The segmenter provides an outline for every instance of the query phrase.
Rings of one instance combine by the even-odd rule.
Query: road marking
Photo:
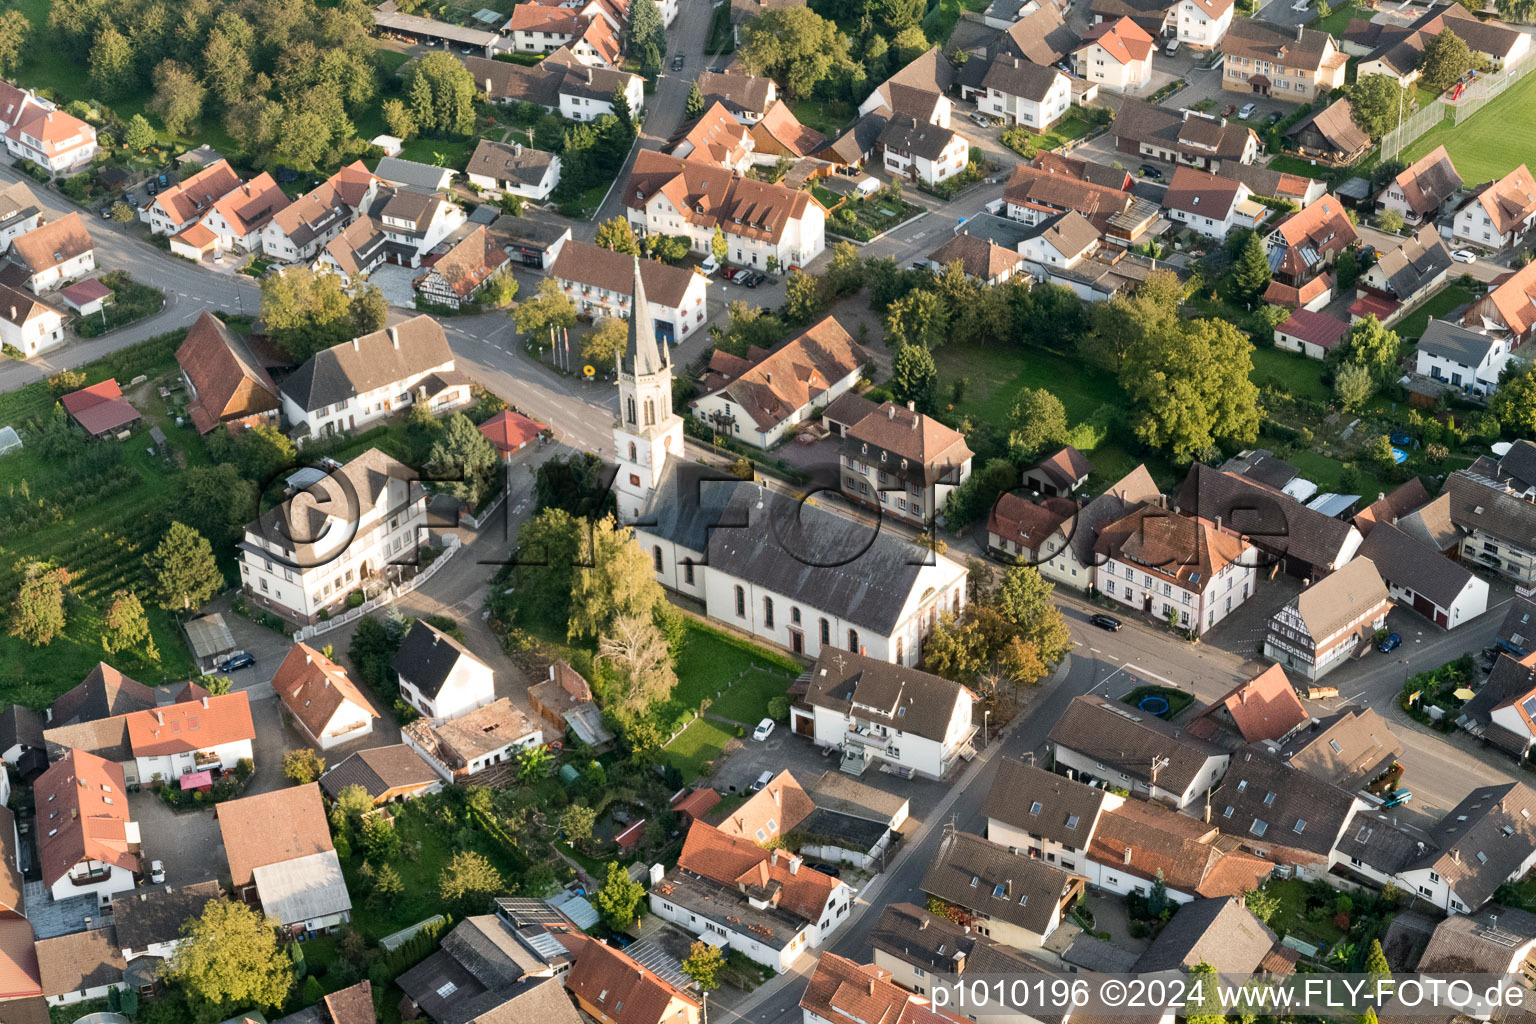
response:
[[[1106,656],[1109,660],[1116,661],[1121,661],[1122,659],[1117,656],[1111,654]]]

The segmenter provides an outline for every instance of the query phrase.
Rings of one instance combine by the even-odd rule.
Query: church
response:
[[[898,664],[914,665],[920,660],[922,643],[944,612],[959,613],[966,599],[966,571],[962,563],[909,540],[891,528],[879,528],[833,512],[812,496],[802,501],[689,459],[684,450],[683,420],[672,409],[672,364],[665,346],[659,348],[636,259],[628,340],[618,363],[619,410],[613,433],[618,469],[613,486],[621,520],[633,527],[637,541],[651,558],[654,577],[669,590],[702,602],[710,618],[806,657],[817,658],[824,649],[845,650]]]

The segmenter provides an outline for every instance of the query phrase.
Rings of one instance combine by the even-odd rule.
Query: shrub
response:
[[[355,608],[361,606],[365,600],[364,593],[360,590],[354,590],[347,595],[347,608]]]

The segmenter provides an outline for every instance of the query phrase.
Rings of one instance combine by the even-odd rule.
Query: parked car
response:
[[[719,269],[719,265],[712,254],[705,259],[700,268],[702,273],[706,276],[711,276]]]
[[[993,122],[991,118],[984,114],[979,112],[973,112],[968,115],[970,119],[979,126],[990,127]]]
[[[1390,653],[1401,645],[1402,639],[1400,634],[1394,632],[1384,639],[1379,646],[1379,650],[1383,653]]]
[[[136,195],[132,193],[127,193],[124,197],[124,201],[131,206],[138,207],[138,200]]]
[[[1220,116],[1224,118],[1232,116],[1235,112],[1237,108],[1235,104],[1228,104],[1221,109]]]
[[[169,184],[168,175],[164,173],[158,174],[157,183],[161,189],[167,188]]]
[[[146,189],[147,195],[152,196],[156,195],[159,190],[157,183],[153,180],[149,180],[146,185]]]
[[[1092,625],[1108,631],[1119,631],[1122,627],[1122,622],[1116,618],[1106,614],[1099,613],[1090,616],[1089,621]]]
[[[738,275],[742,273],[742,268],[726,266],[720,273],[721,278],[725,281],[734,283]]]
[[[237,651],[216,662],[217,669],[222,672],[229,672],[256,666],[256,658],[251,654],[244,651]]]
[[[1271,127],[1278,123],[1282,118],[1282,114],[1277,111],[1270,114],[1267,120],[1267,125],[1271,126]]]
[[[101,208],[99,212],[102,219],[110,219],[111,215],[112,204],[109,203]]]
[[[1250,119],[1256,110],[1256,104],[1251,102],[1246,104],[1239,110],[1237,115],[1239,119],[1244,120]]]
[[[775,731],[775,722],[770,718],[765,717],[759,723],[755,729],[752,736],[754,741],[764,741]]]
[[[1154,165],[1145,163],[1140,166],[1139,171],[1140,175],[1144,177],[1159,180],[1163,178],[1163,174],[1162,170]]]
[[[1383,803],[1383,807],[1387,808],[1400,806],[1411,801],[1413,795],[1410,790],[1401,787],[1390,794]]]
[[[738,279],[739,283],[750,289],[754,289],[765,279],[763,275],[758,272],[750,270],[746,270],[742,276]]]
[[[680,71],[684,69],[685,60],[683,55],[678,55],[673,58],[672,65],[672,71]]]
[[[1472,264],[1477,262],[1477,255],[1472,251],[1465,249],[1459,249],[1452,252],[1452,258],[1457,262]]]
[[[1165,54],[1171,57],[1176,55],[1180,48],[1181,44],[1177,38],[1169,41],[1165,48]]]
[[[159,860],[153,860],[151,865],[150,878],[150,883],[156,885],[163,884],[165,880],[165,874],[163,862]]]
[[[774,773],[770,770],[764,770],[751,786],[750,791],[755,793],[760,791],[772,780]]]
[[[841,873],[840,868],[834,865],[820,864],[810,864],[812,869],[834,878],[840,878]]]

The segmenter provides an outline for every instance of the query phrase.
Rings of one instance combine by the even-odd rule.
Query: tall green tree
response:
[[[1373,139],[1379,139],[1414,111],[1416,103],[1412,93],[1401,86],[1394,77],[1382,74],[1368,74],[1359,78],[1348,92],[1354,122]]]
[[[851,65],[848,40],[831,21],[823,18],[807,7],[770,9],[742,27],[743,43],[738,54],[743,65],[754,75],[772,78],[792,97],[808,96],[817,84]]]
[[[261,279],[261,313],[274,342],[295,361],[302,362],[317,352],[353,338],[352,298],[343,290],[340,276],[323,271],[319,272],[300,266],[286,268],[283,274],[270,274]]]
[[[466,501],[473,510],[494,488],[500,463],[496,449],[464,413],[454,413],[447,421],[444,429],[430,450],[428,462],[431,478],[443,481],[442,485],[448,493]]]
[[[89,84],[95,94],[106,99],[115,99],[129,92],[135,87],[137,78],[134,67],[132,47],[127,37],[109,22],[98,33],[91,48],[88,63]]]
[[[1017,395],[1010,411],[1008,445],[1013,458],[1023,461],[1033,460],[1043,454],[1049,447],[1061,444],[1065,439],[1068,427],[1065,409],[1059,398],[1048,390],[1025,387]]]
[[[1495,0],[1496,9],[1500,18],[1506,21],[1517,23],[1528,23],[1536,20],[1536,0]]]
[[[172,60],[165,60],[155,67],[153,78],[155,93],[148,108],[155,113],[173,136],[182,136],[199,121],[207,92],[190,67]]]
[[[614,930],[621,930],[629,926],[634,920],[645,894],[644,886],[630,879],[626,870],[616,862],[610,862],[605,880],[596,894],[598,908],[605,922]]]
[[[717,264],[723,265],[727,261],[728,255],[728,245],[722,230],[717,223],[714,229],[711,239],[711,253],[714,257]]]
[[[628,220],[621,215],[599,224],[594,241],[597,246],[627,255],[640,256],[640,245]]]
[[[1020,636],[1034,645],[1041,658],[1049,662],[1058,661],[1071,647],[1070,633],[1060,610],[1051,600],[1055,585],[1045,579],[1034,566],[1016,565],[1008,568],[992,597],[999,615],[1016,629]]]
[[[895,348],[905,345],[918,345],[933,349],[945,342],[950,320],[950,313],[939,293],[929,288],[918,288],[890,303],[884,319],[887,345]]]
[[[1505,431],[1513,436],[1531,437],[1536,434],[1536,367],[1528,366],[1504,380],[1490,402],[1491,411]]]
[[[606,370],[614,367],[627,342],[628,324],[626,320],[614,317],[603,317],[594,325],[594,329],[584,336],[581,343],[581,356],[589,365]]]
[[[1250,232],[1243,244],[1232,271],[1230,280],[1233,297],[1240,302],[1249,303],[1257,301],[1270,282],[1271,273],[1261,240],[1256,232]]]
[[[555,278],[546,277],[541,280],[534,296],[522,302],[513,310],[512,317],[516,329],[528,338],[530,342],[541,347],[550,343],[550,330],[573,327],[577,320],[576,308],[570,297],[564,294]]]
[[[665,49],[665,28],[661,12],[654,0],[634,0],[630,7],[627,42],[630,56],[641,57],[648,43],[660,49]]]
[[[209,600],[223,588],[224,582],[209,542],[195,530],[178,521],[172,523],[157,547],[144,558],[151,576],[159,606],[168,610],[188,610]]]
[[[439,897],[462,914],[485,913],[491,899],[503,890],[504,882],[500,873],[490,861],[477,851],[461,850],[454,855],[440,873],[438,887]]]
[[[1434,90],[1442,92],[1450,88],[1474,66],[1473,54],[1464,40],[1451,29],[1446,28],[1426,44],[1419,68],[1421,79]]]
[[[787,279],[785,301],[781,309],[781,315],[785,322],[797,326],[810,325],[820,314],[823,306],[822,279],[797,270],[791,271]]]
[[[230,544],[242,534],[244,525],[254,519],[258,510],[257,484],[251,479],[243,478],[236,466],[229,462],[219,462],[212,465],[188,467],[181,475],[180,513],[188,524],[219,546]]]
[[[134,114],[126,126],[123,140],[128,149],[142,152],[155,144],[156,140],[156,133],[147,119],[141,114]]]
[[[634,538],[632,528],[618,525],[612,518],[603,518],[580,535],[577,559],[571,589],[568,635],[573,638],[602,636],[617,618],[624,616],[649,616],[663,598],[660,586],[653,579],[651,561]]]
[[[720,947],[701,941],[696,941],[691,944],[688,957],[684,960],[681,967],[682,973],[696,982],[702,992],[711,992],[719,987],[719,974],[724,965],[724,959]]]
[[[379,286],[371,283],[365,283],[356,288],[350,304],[348,315],[350,322],[350,330],[355,338],[381,330],[386,326],[388,312],[388,303]]]
[[[112,594],[103,619],[102,644],[104,651],[110,655],[122,652],[142,650],[153,658],[158,658],[147,617],[140,601],[132,590],[120,589]]]
[[[210,31],[204,44],[202,69],[203,83],[221,106],[228,108],[243,95],[252,77],[252,68],[248,53],[228,34],[216,26]]]
[[[45,646],[63,632],[66,623],[65,598],[72,576],[67,568],[33,560],[18,566],[21,578],[17,592],[11,603],[9,634],[35,647]]]
[[[1371,373],[1366,367],[1352,363],[1346,363],[1336,371],[1333,390],[1342,408],[1349,412],[1355,412],[1362,408],[1375,392],[1376,385]]]
[[[216,900],[207,903],[199,916],[182,925],[182,934],[188,941],[182,942],[162,969],[164,977],[178,985],[185,994],[196,1018],[203,1020],[218,1020],[252,1007],[279,1009],[287,1000],[295,982],[294,964],[278,944],[276,925],[242,902]]]
[[[704,98],[696,80],[690,85],[690,91],[685,104],[685,119],[690,121],[701,117],[705,111]]]
[[[293,466],[297,457],[297,449],[293,442],[276,427],[268,423],[258,423],[236,436],[230,447],[230,459],[245,479],[264,485],[277,473]]]
[[[403,100],[392,96],[381,103],[381,111],[386,128],[392,135],[403,140],[414,138],[418,130],[418,124],[412,111]]]
[[[0,14],[0,77],[11,78],[20,68],[24,51],[31,34],[31,23],[21,11],[12,9]]]
[[[1252,345],[1240,329],[1224,321],[1200,319],[1174,330],[1161,331],[1143,340],[1128,355],[1119,378],[1132,428],[1143,443],[1168,451],[1180,463],[1187,462],[1220,440],[1246,443],[1256,439],[1259,420],[1256,386],[1250,381]]]
[[[1336,361],[1343,364],[1352,364],[1365,368],[1378,386],[1384,386],[1398,375],[1401,342],[1396,332],[1388,329],[1371,313],[1353,324],[1341,343],[1333,352]]]
[[[890,389],[895,400],[901,403],[912,403],[918,412],[932,414],[936,409],[938,385],[938,372],[931,353],[924,346],[908,345],[898,350],[893,360],[893,370]]]
[[[473,132],[476,89],[473,77],[464,65],[450,53],[433,51],[423,56],[413,66],[406,93],[413,117],[422,133],[445,136],[467,136]]]

